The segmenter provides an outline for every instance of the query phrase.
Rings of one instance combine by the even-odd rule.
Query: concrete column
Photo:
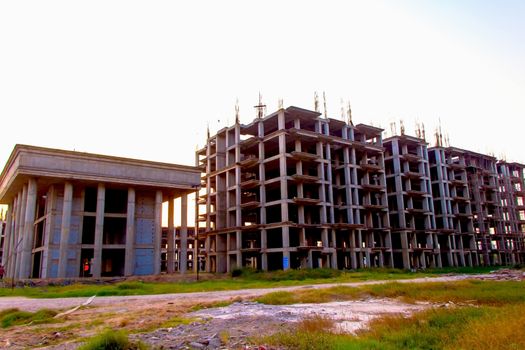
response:
[[[268,269],[268,257],[266,252],[267,250],[267,233],[266,229],[261,229],[260,233],[261,235],[261,253],[262,251],[261,258],[261,266],[262,270],[267,271]]]
[[[328,206],[329,212],[329,219],[328,223],[334,223],[335,216],[334,209],[333,186],[333,179],[332,168],[331,164],[332,164],[330,143],[326,145],[326,150],[327,158],[329,161],[327,165],[327,171],[328,191],[328,196],[329,208]],[[323,187],[323,192],[324,190],[324,185],[320,187]]]
[[[46,213],[47,217],[45,226],[45,230],[44,251],[42,265],[42,278],[56,277],[51,275],[52,259],[52,250],[49,246],[53,244],[53,236],[52,232],[55,225],[56,215],[57,185],[51,185],[47,193],[46,206]]]
[[[5,272],[6,278],[8,269],[7,265],[9,264],[12,252],[12,231],[11,227],[12,221],[12,213],[14,206],[14,199],[9,206],[6,215],[6,224],[4,234],[4,241],[2,261],[2,265],[4,266]]]
[[[71,221],[72,204],[73,196],[73,185],[69,182],[65,182],[61,225],[61,230],[59,252],[58,274],[57,277],[59,278],[63,278],[67,277],[67,268],[69,240]]]
[[[357,262],[357,258],[356,247],[357,249],[356,245],[356,234],[360,234],[358,233],[359,231],[357,230],[351,230],[350,233],[350,248],[351,264],[351,268],[356,270],[358,266]]]
[[[188,230],[187,223],[188,195],[184,193],[181,197],[181,223],[180,240],[180,244],[179,269],[180,273],[183,274],[187,272],[187,242]]]
[[[21,194],[19,194],[19,200],[20,204],[18,209],[16,233],[15,249],[16,253],[16,260],[15,267],[14,278],[19,278],[20,272],[21,263],[23,246],[23,238],[24,224],[25,212],[27,196],[27,185],[24,185]]]
[[[286,226],[282,227],[282,236],[283,256],[283,263],[286,258],[288,262],[288,267],[283,269],[285,269],[285,270],[289,269],[291,264],[290,257],[290,246],[289,241],[290,243],[289,234],[289,226]]]
[[[163,198],[162,191],[157,190],[155,200],[155,221],[154,244],[154,262],[153,260],[154,266],[154,274],[161,274],[161,251],[162,229],[162,206]]]
[[[242,231],[238,230],[237,232],[236,230],[236,262],[237,268],[242,268],[242,255],[241,251],[242,247]]]
[[[452,266],[456,266],[458,265],[454,263],[454,260],[453,255],[451,251],[454,247],[453,247],[450,235],[447,235],[447,239],[448,243],[449,252],[447,253],[448,265],[452,267]]]
[[[198,209],[198,204],[199,190],[198,190],[194,193],[195,197],[194,202],[195,203],[194,208],[194,214],[195,212],[194,219],[195,219],[194,224],[194,242],[193,265],[193,271],[196,273],[200,266],[199,253],[200,248],[199,247],[198,234],[199,236],[199,222],[198,218],[199,214]]]
[[[211,272],[211,261],[210,256],[211,255],[207,254],[205,260],[206,258],[205,271],[207,272]],[[210,237],[208,234],[205,239],[205,251],[208,253],[210,253],[210,247],[211,249],[210,242]]]
[[[15,225],[17,220],[16,216],[18,205],[18,194],[13,201],[13,206],[10,211],[10,216],[11,220],[10,225],[10,254],[8,259],[7,270],[6,268],[7,277],[13,278],[15,269],[16,259],[16,234]]]
[[[102,252],[103,236],[104,219],[105,205],[105,186],[103,183],[99,183],[97,193],[96,219],[95,226],[94,249],[94,254],[92,268],[92,276],[96,278],[102,277],[101,276]]]
[[[324,250],[325,249],[329,247],[328,238],[328,230],[327,228],[323,228],[321,232],[321,238]]]
[[[331,231],[331,240],[333,245],[331,257],[331,268],[336,269],[338,268],[337,263],[336,238],[336,231],[337,230],[333,229]]]
[[[135,256],[135,208],[136,196],[135,189],[130,187],[128,190],[127,213],[126,226],[126,237],[125,260],[125,275],[130,276],[134,274]]]
[[[12,214],[11,235],[12,236],[11,241],[11,255],[9,259],[7,274],[8,277],[12,278],[15,276],[15,272],[17,249],[17,228],[19,219],[20,197],[20,193],[18,193],[15,198],[14,203]]]
[[[175,239],[174,216],[174,198],[170,196],[168,199],[168,222],[167,245],[167,273],[174,273],[174,265],[175,243]]]
[[[30,178],[28,184],[25,218],[23,234],[23,246],[20,271],[20,278],[31,278],[32,256],[32,251],[34,235],[34,226],[36,206],[37,188],[37,184],[35,178]]]

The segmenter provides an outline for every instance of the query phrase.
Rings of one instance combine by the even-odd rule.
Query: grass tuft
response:
[[[78,350],[143,350],[147,349],[147,346],[141,342],[131,342],[128,338],[127,334],[123,332],[110,329],[107,329],[101,333],[87,340],[85,344],[79,347]]]
[[[0,328],[6,328],[18,325],[28,324],[32,324],[53,323],[58,321],[52,318],[58,313],[54,310],[44,309],[34,312],[21,311],[15,308],[4,310],[0,313]]]
[[[145,284],[142,282],[130,281],[128,282],[124,282],[117,285],[116,288],[119,290],[143,290],[147,289]]]

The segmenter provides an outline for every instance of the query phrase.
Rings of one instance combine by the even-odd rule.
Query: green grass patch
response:
[[[371,269],[362,269],[354,271],[342,271],[330,269],[306,269],[268,272],[260,272],[246,269],[238,270],[238,277],[224,276],[218,279],[187,282],[168,283],[164,282],[149,282],[129,281],[112,284],[101,285],[97,284],[89,285],[79,283],[66,286],[49,285],[44,287],[32,287],[0,288],[0,296],[23,296],[35,298],[89,297],[93,295],[102,296],[118,296],[197,292],[232,290],[256,288],[267,288],[285,286],[294,286],[310,284],[355,282],[373,280],[405,279],[436,276],[441,274],[458,273],[486,273],[495,269],[494,267],[479,267],[475,268],[463,268],[429,269],[424,271],[412,272],[404,270],[383,268]]]
[[[6,328],[18,325],[31,324],[53,323],[58,321],[52,318],[58,313],[54,310],[44,309],[33,312],[21,311],[15,308],[10,308],[12,309],[7,309],[0,312],[0,328]]]
[[[131,342],[128,338],[127,334],[121,331],[116,331],[111,329],[107,329],[101,333],[87,340],[86,343],[79,347],[78,350],[138,350],[149,349],[144,343],[140,342]]]
[[[483,305],[500,305],[525,302],[525,281],[518,282],[514,281],[488,281],[467,280],[454,282],[400,283],[395,282],[355,287],[338,286],[329,288],[300,290],[292,292],[282,291],[274,292],[255,298],[255,301],[266,304],[279,305],[302,303],[318,303],[349,300],[371,297],[380,298],[397,298],[403,301],[411,303],[418,301],[425,301],[438,303],[443,302],[469,303]]]

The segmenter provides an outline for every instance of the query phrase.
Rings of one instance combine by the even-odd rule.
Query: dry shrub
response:
[[[326,332],[328,333],[334,330],[334,321],[328,317],[324,316],[315,315],[315,316],[308,318],[304,319],[297,324],[297,330],[301,332],[311,333],[320,332]]]

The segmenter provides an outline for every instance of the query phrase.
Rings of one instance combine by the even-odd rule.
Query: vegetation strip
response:
[[[330,269],[311,269],[265,272],[258,272],[246,269],[234,271],[237,277],[225,277],[221,279],[187,282],[172,283],[164,282],[128,281],[106,285],[89,285],[78,283],[64,286],[60,285],[51,285],[36,287],[26,287],[8,288],[8,283],[5,288],[0,288],[0,296],[22,296],[34,298],[61,298],[74,297],[109,296],[144,295],[177,293],[200,292],[294,286],[328,283],[346,283],[376,280],[409,279],[427,277],[433,277],[444,274],[455,273],[487,273],[495,268],[480,267],[478,268],[462,268],[430,269],[423,272],[412,272],[396,269],[368,269],[346,272]]]

